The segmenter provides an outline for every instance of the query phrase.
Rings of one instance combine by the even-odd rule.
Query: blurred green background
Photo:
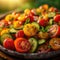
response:
[[[53,6],[59,9],[60,9],[60,0],[0,0],[0,14],[3,13],[7,12],[8,11],[14,10],[15,9],[19,10],[23,10],[27,8],[31,8],[29,9],[33,8],[36,8],[43,4],[48,4],[49,6]]]

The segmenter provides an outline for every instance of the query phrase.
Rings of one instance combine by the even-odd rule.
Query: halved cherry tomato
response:
[[[60,38],[52,38],[49,43],[51,46],[53,50],[60,50]]]
[[[16,34],[16,38],[24,37],[24,31],[23,30],[19,30]]]
[[[48,23],[48,21],[44,19],[40,19],[39,21],[38,19],[38,23],[42,26],[46,26]]]
[[[60,23],[60,15],[56,15],[54,18],[54,21],[58,23],[59,21]]]
[[[38,47],[38,51],[36,52],[41,53],[46,53],[50,51],[52,49],[47,46],[49,46],[49,42],[46,42],[46,43]]]
[[[34,22],[34,17],[32,13],[30,13],[27,18],[30,18],[30,22]]]
[[[55,24],[56,25],[52,25],[49,29],[48,32],[49,32],[51,37],[56,37],[60,35],[60,26],[59,26]]]
[[[29,42],[29,41],[24,38],[17,38],[14,43],[15,45],[16,51],[18,52],[25,53],[23,52],[28,52],[30,50],[31,46]]]
[[[3,42],[3,46],[6,48],[11,50],[15,50],[14,41],[10,38],[6,38]]]

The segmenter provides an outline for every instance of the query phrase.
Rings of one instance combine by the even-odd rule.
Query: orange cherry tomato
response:
[[[14,43],[15,45],[16,51],[19,52],[24,53],[29,51],[31,47],[30,43],[29,42],[29,41],[24,38],[17,38]]]
[[[52,38],[49,43],[51,46],[53,50],[60,50],[60,38]]]

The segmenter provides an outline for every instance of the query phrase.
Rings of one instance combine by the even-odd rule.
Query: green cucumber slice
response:
[[[39,46],[40,45],[46,42],[46,40],[44,39],[42,39],[38,41]]]
[[[48,15],[49,18],[51,18],[55,16],[57,14],[54,12],[49,12]]]
[[[11,33],[16,33],[18,31],[16,30],[13,28],[12,28],[8,31]]]
[[[32,47],[31,48],[30,52],[32,53],[36,51],[38,44],[37,45],[37,40],[34,38],[30,38],[29,41]]]
[[[12,38],[12,36],[10,34],[6,33],[7,34],[3,34],[0,39],[1,44],[3,44],[4,39],[7,38]]]
[[[19,26],[21,27],[15,28],[14,29],[18,30],[22,30],[24,26]]]
[[[49,22],[50,25],[54,24],[53,23],[53,19],[50,19]]]

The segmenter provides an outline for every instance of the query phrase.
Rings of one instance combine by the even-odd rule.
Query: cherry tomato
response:
[[[3,42],[3,46],[6,48],[11,50],[15,50],[14,41],[10,38],[6,38]]]
[[[19,30],[16,34],[16,38],[23,37],[24,37],[24,31],[23,30]]]
[[[48,6],[49,8],[48,4],[44,4],[42,7],[45,9],[43,10],[48,10]]]
[[[34,22],[34,18],[33,14],[30,13],[27,18],[30,18],[30,22]]]
[[[51,12],[58,12],[58,9],[53,7],[50,7],[49,10]]]
[[[56,25],[52,25],[49,29],[48,32],[49,32],[51,37],[56,37],[60,35],[60,26],[59,26],[55,24]]]
[[[44,19],[40,19],[39,21],[38,19],[38,23],[42,26],[46,26],[48,22],[48,21]]]
[[[32,9],[31,11],[32,15],[36,15],[36,9]]]
[[[25,53],[23,52],[28,52],[30,50],[31,46],[29,42],[29,41],[24,38],[17,38],[14,43],[15,45],[16,51],[18,52]]]
[[[60,20],[60,15],[56,15],[54,18],[55,23],[56,22],[59,22]]]
[[[49,42],[46,42],[46,43],[38,47],[38,53],[45,53],[50,51],[52,49],[47,46],[49,46]]]
[[[49,43],[51,46],[53,50],[60,50],[60,38],[52,38]]]
[[[39,32],[38,35],[39,38],[44,39],[48,39],[49,38],[49,34],[46,32]]]

